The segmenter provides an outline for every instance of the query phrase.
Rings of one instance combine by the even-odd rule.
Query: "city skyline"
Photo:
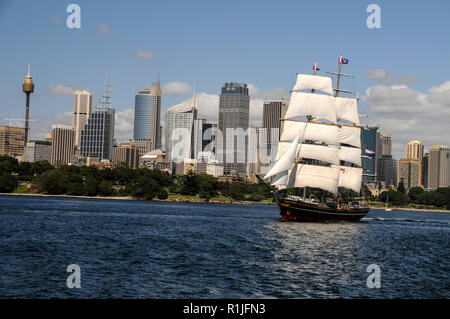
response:
[[[343,54],[350,60],[344,71],[355,75],[355,79],[345,81],[342,86],[360,92],[361,113],[368,114],[369,119],[361,118],[364,124],[379,125],[382,132],[392,136],[392,152],[395,159],[404,156],[404,146],[410,139],[420,139],[427,149],[433,145],[448,144],[450,133],[446,130],[445,120],[449,115],[450,82],[447,73],[440,71],[449,69],[448,53],[450,46],[446,41],[439,41],[448,23],[443,8],[436,10],[436,4],[420,5],[379,1],[382,17],[382,29],[368,29],[365,25],[367,4],[352,1],[343,8],[339,4],[325,1],[320,4],[286,2],[269,6],[264,2],[240,4],[240,12],[235,12],[230,8],[219,8],[233,14],[233,24],[231,29],[227,20],[217,16],[218,4],[210,3],[178,4],[199,19],[182,30],[178,26],[188,18],[179,13],[164,9],[168,4],[153,4],[152,10],[144,10],[149,5],[144,3],[141,11],[119,3],[107,4],[111,12],[122,18],[114,19],[101,9],[107,3],[78,1],[82,11],[83,26],[78,30],[69,30],[65,24],[65,2],[55,6],[45,2],[40,4],[20,3],[4,1],[1,5],[0,24],[10,48],[0,53],[0,57],[5,64],[0,81],[3,89],[0,93],[2,126],[10,123],[4,119],[24,119],[24,98],[20,88],[27,65],[31,64],[36,90],[31,100],[30,139],[42,139],[51,129],[52,124],[71,124],[74,89],[87,89],[94,93],[94,105],[102,94],[104,73],[113,74],[115,83],[116,135],[120,142],[132,138],[134,99],[137,90],[150,85],[157,73],[161,73],[163,94],[161,119],[165,117],[166,109],[184,100],[190,95],[195,80],[199,98],[199,117],[217,122],[220,88],[224,81],[238,81],[248,84],[250,97],[250,124],[261,124],[261,116],[264,100],[287,98],[297,72],[311,73],[313,63],[317,61],[322,71],[336,71],[338,55]],[[269,12],[284,14],[286,18],[276,24],[256,19],[246,19],[246,15],[261,15]],[[28,44],[13,40],[22,30],[31,28],[33,39]],[[245,41],[226,36],[231,30],[245,30]],[[337,11],[343,18],[339,30],[333,30],[333,17]],[[322,18],[319,25],[307,12],[314,12],[320,6]],[[312,25],[316,28],[314,36],[297,31]],[[147,28],[158,31],[144,37],[141,29]],[[159,16],[153,12],[171,12],[174,16],[167,20],[167,13]],[[150,12],[151,19],[143,19],[143,12]],[[418,41],[410,41],[413,33]],[[403,13],[406,6],[409,12],[407,16]],[[21,15],[22,20],[12,19]],[[449,3],[441,3],[446,8]],[[420,42],[420,47],[413,43]]]

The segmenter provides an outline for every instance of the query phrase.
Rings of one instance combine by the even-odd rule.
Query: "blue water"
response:
[[[450,214],[434,213],[372,210],[360,223],[292,223],[279,221],[279,207],[266,205],[233,205],[145,202],[114,200],[0,196],[0,297],[51,298],[305,298],[365,297],[378,298],[450,298],[449,264]],[[78,264],[81,269],[81,288],[68,289],[66,285],[68,264]],[[369,264],[378,264],[381,269],[381,288],[369,289],[366,284]]]

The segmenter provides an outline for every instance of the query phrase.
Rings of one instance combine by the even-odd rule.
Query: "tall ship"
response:
[[[273,194],[279,206],[282,220],[293,221],[358,221],[369,212],[369,207],[360,195],[363,170],[361,166],[361,128],[358,111],[358,97],[338,96],[345,93],[354,94],[349,91],[340,89],[341,76],[352,77],[341,72],[342,66],[349,62],[341,56],[338,63],[339,71],[326,73],[337,76],[336,89],[332,88],[332,76],[317,76],[318,67],[316,62],[313,67],[313,75],[297,74],[297,80],[291,92],[290,102],[284,117],[281,119],[283,128],[279,143],[274,165],[264,177],[264,181],[273,185]]]

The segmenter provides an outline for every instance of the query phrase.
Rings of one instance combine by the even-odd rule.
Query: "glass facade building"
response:
[[[224,174],[229,174],[233,171],[242,176],[246,176],[246,163],[248,139],[247,135],[244,139],[236,137],[236,133],[241,130],[245,133],[249,127],[249,106],[250,100],[249,91],[247,84],[243,84],[236,82],[231,83],[226,83],[222,88],[219,103],[219,121],[218,126],[223,136],[223,152]],[[235,135],[226,135],[231,132],[235,132]],[[228,145],[235,145],[231,148],[226,146]],[[243,164],[240,159],[244,159]],[[227,158],[232,160],[227,160]]]
[[[377,160],[379,157],[379,133],[379,128],[375,126],[373,127],[368,126],[361,129],[361,146],[364,155],[364,149],[366,148],[371,151],[375,152],[376,156],[374,157],[363,157],[362,160],[363,175],[362,179],[363,183],[374,183],[376,180],[377,164]]]
[[[81,132],[81,155],[87,157],[97,157],[100,161],[104,159],[108,160],[112,160],[114,130],[115,110],[112,108],[107,107],[96,109],[90,116],[87,123]]]

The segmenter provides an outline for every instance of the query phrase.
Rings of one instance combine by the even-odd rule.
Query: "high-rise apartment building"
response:
[[[399,160],[398,173],[398,182],[403,181],[404,187],[408,190],[413,187],[421,186],[421,162],[419,159],[403,158]]]
[[[43,141],[33,140],[29,142],[27,142],[25,153],[25,161],[28,162],[34,162],[45,161],[50,163],[51,159],[51,153],[52,145],[50,141]]]
[[[57,165],[70,164],[74,155],[74,146],[75,132],[74,128],[70,126],[58,125],[52,125],[52,139],[51,162],[52,165]]]
[[[415,140],[411,141],[406,145],[406,158],[411,159],[415,159],[422,160],[424,151],[424,147],[421,141]]]
[[[135,140],[141,140],[150,139],[150,150],[161,148],[161,123],[160,119],[161,113],[161,95],[162,95],[159,78],[158,80],[152,83],[152,87],[145,89],[139,91],[135,98],[134,130],[133,136]]]
[[[432,146],[429,151],[428,172],[428,189],[436,189],[442,187],[450,187],[450,147],[446,146]]]
[[[83,157],[96,157],[99,161],[104,160],[111,160],[112,158],[114,134],[115,110],[110,107],[101,107],[94,110],[89,117],[87,123],[81,131],[81,139],[80,152]]]
[[[246,163],[248,139],[246,133],[249,126],[249,106],[250,100],[249,91],[247,84],[243,84],[236,82],[226,83],[222,88],[219,103],[219,121],[218,126],[223,136],[223,141],[222,146],[223,152],[224,174],[229,174],[234,171],[244,177],[246,173]]]
[[[89,117],[92,112],[92,103],[93,97],[92,93],[86,90],[79,91],[74,91],[74,99],[73,118],[72,125],[75,130],[75,146],[78,152],[79,151],[81,142],[81,131],[87,123]]]
[[[24,154],[25,132],[26,134],[25,128],[9,126],[0,126],[0,156],[7,156],[14,157],[21,156]]]

